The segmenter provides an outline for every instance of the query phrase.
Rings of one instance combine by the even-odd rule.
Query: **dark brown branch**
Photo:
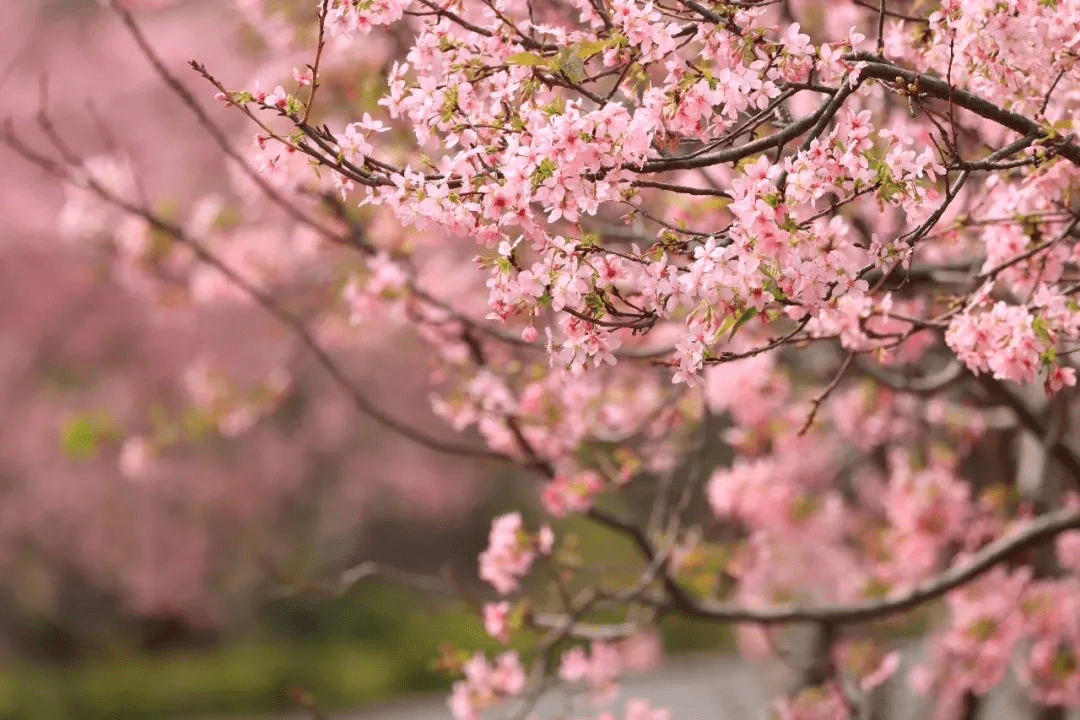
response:
[[[965,370],[962,364],[955,359],[940,370],[924,377],[908,377],[881,366],[871,360],[864,360],[860,359],[857,363],[858,369],[880,384],[900,392],[924,395],[932,394],[940,391],[965,375]]]
[[[865,62],[861,75],[863,79],[875,79],[890,83],[901,80],[919,94],[947,101],[951,100],[955,105],[1025,136],[1048,137],[1049,129],[1025,116],[1002,108],[972,93],[952,86],[940,78],[911,71],[870,55],[860,53],[850,57],[851,59]],[[1080,166],[1080,146],[1068,139],[1060,139],[1055,142],[1051,142],[1047,145],[1075,165]]]
[[[930,22],[927,18],[911,15],[889,10],[884,8],[884,2],[882,2],[880,8],[871,4],[865,0],[852,0],[853,4],[872,10],[883,12],[885,16],[891,17],[917,23],[926,23]]]
[[[818,118],[825,110],[829,103],[825,103],[817,111],[786,126],[782,130],[760,139],[740,146],[705,155],[687,158],[666,158],[650,160],[644,163],[640,168],[631,166],[627,168],[642,173],[655,173],[681,169],[691,169],[726,163],[734,162],[782,145],[796,138],[814,126]]]
[[[726,191],[708,188],[699,188],[656,181],[638,179],[630,183],[635,187],[641,187],[654,188],[682,194],[704,196],[713,196],[727,198],[732,198]]]
[[[753,608],[711,600],[693,600],[683,593],[682,598],[673,600],[654,598],[654,602],[665,611],[677,611],[689,616],[717,621],[769,624],[800,622],[866,622],[912,609],[931,601],[977,578],[1016,553],[1052,539],[1062,532],[1080,528],[1080,511],[1060,510],[1039,517],[1011,535],[999,539],[985,546],[966,561],[947,570],[907,591],[875,600],[819,606],[784,606]]]
[[[808,431],[816,417],[821,405],[824,401],[839,385],[855,357],[856,353],[853,351],[847,354],[840,367],[828,385],[812,401],[811,409],[806,419],[797,434],[801,436]]]
[[[347,594],[364,581],[379,578],[426,593],[467,600],[479,611],[479,603],[487,599],[466,597],[462,586],[449,577],[414,573],[371,561],[366,561],[342,571],[333,582],[311,583],[286,583],[273,594],[278,597],[293,597],[303,595],[313,595],[339,597]],[[610,624],[581,622],[566,614],[536,611],[528,611],[524,619],[528,625],[540,629],[557,631],[561,636],[582,640],[611,641],[625,638],[641,630],[642,624],[631,622]]]
[[[988,375],[977,375],[977,381],[987,390],[991,397],[1001,401],[1012,410],[1021,424],[1038,438],[1046,438],[1048,433],[1042,422],[1020,397],[1015,394],[1006,384]],[[1060,439],[1048,448],[1054,458],[1061,464],[1068,474],[1071,481],[1075,484],[1080,485],[1080,457],[1067,445]]]

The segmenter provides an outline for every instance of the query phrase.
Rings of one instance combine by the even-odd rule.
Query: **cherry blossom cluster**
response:
[[[526,676],[516,652],[509,651],[502,654],[492,663],[481,653],[477,653],[463,665],[464,680],[455,682],[450,700],[450,707],[456,720],[478,720],[480,711],[494,704],[499,698],[518,695],[525,689]]]
[[[537,553],[545,554],[550,553],[553,539],[550,528],[544,526],[534,538],[524,531],[521,513],[511,513],[495,519],[492,524],[488,547],[480,556],[480,577],[494,586],[499,593],[504,595],[518,588],[518,579],[528,573]]]

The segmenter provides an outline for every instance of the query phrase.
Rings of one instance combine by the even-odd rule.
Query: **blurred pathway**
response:
[[[730,656],[705,655],[675,659],[656,671],[624,678],[621,697],[611,709],[619,711],[625,698],[642,697],[650,699],[654,704],[672,708],[672,720],[766,720],[771,701],[783,686],[787,673],[785,668],[768,668]],[[880,720],[930,720],[933,711],[927,699],[916,695],[909,688],[907,677],[915,656],[914,650],[905,653],[903,665],[893,679],[883,687],[885,712],[876,717]],[[332,715],[333,720],[452,720],[444,694],[423,699],[401,702],[367,710]],[[1035,717],[1016,691],[1015,682],[1009,682],[988,700],[979,720],[1025,720]],[[539,703],[535,710],[536,717],[545,720],[562,716],[595,718],[601,708],[589,708],[581,704],[569,709],[559,699]],[[1067,720],[1080,720],[1080,708],[1067,712]]]
[[[673,720],[716,720],[760,718],[769,698],[764,691],[760,668],[731,657],[711,656],[675,659],[656,671],[623,678],[620,698],[611,709],[621,708],[624,698],[645,697],[655,704],[673,708]],[[380,708],[333,716],[335,720],[452,720],[444,694],[426,699],[391,704]],[[537,704],[535,713],[538,718],[554,718],[568,709],[561,699],[554,698]],[[571,717],[594,717],[606,707],[589,708],[586,703],[580,702],[571,708]]]
[[[735,658],[710,656],[674,660],[657,671],[623,678],[622,693],[614,708],[620,707],[624,698],[645,697],[655,704],[673,708],[673,720],[731,720],[761,717],[768,700],[763,691],[760,670]],[[382,708],[336,716],[334,720],[452,720],[444,694],[430,699],[390,705]],[[561,699],[554,698],[537,704],[535,712],[538,718],[556,717],[567,709]],[[579,702],[573,708],[572,717],[594,717],[602,708],[589,708],[586,703]]]

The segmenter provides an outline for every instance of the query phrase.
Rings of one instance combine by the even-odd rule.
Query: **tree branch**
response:
[[[978,382],[993,397],[1003,402],[1012,410],[1021,424],[1038,438],[1047,438],[1047,429],[1025,402],[1008,388],[1005,384],[991,376],[983,374],[976,377]],[[1066,471],[1074,484],[1080,484],[1080,459],[1074,451],[1059,438],[1049,448],[1050,452]]]
[[[937,598],[985,573],[1015,553],[1047,541],[1067,530],[1080,529],[1080,511],[1061,510],[1039,517],[1011,535],[999,539],[985,546],[966,561],[947,570],[905,592],[874,600],[844,604],[800,607],[796,605],[755,608],[711,600],[693,600],[684,593],[672,599],[652,598],[652,602],[666,612],[679,611],[688,616],[716,621],[770,624],[801,622],[840,622],[847,623],[866,622],[915,608]]]

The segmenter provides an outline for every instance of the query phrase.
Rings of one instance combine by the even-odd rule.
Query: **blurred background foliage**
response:
[[[435,666],[444,644],[494,651],[501,647],[484,633],[478,616],[460,603],[444,602],[386,581],[371,581],[340,597],[293,597],[270,600],[262,607],[253,629],[224,641],[201,639],[174,623],[160,622],[143,626],[143,637],[112,636],[112,645],[71,660],[13,660],[0,665],[0,718],[46,720],[115,720],[121,718],[174,718],[244,716],[301,710],[302,697],[314,701],[321,710],[353,709],[396,698],[447,689],[453,678]],[[669,653],[730,647],[730,635],[722,627],[673,618],[662,622],[663,644]],[[606,556],[604,538],[580,536],[583,561],[599,562]],[[62,630],[44,619],[31,632],[40,633],[41,648],[56,640]],[[511,644],[520,647],[527,631],[521,631]],[[148,635],[155,647],[144,646]]]

